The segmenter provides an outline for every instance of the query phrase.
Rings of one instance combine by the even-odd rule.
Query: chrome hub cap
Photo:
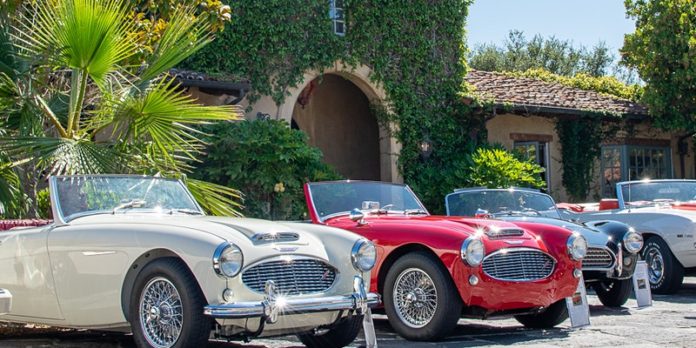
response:
[[[646,254],[645,259],[648,265],[648,271],[649,279],[650,283],[655,284],[659,283],[663,277],[664,273],[664,265],[663,258],[660,251],[655,248],[649,248]]]
[[[183,310],[180,296],[174,285],[168,280],[162,277],[158,277],[149,281],[143,290],[140,299],[139,313],[141,329],[146,339],[151,346],[159,348],[168,348],[174,346],[178,339],[181,333],[183,322]]]
[[[432,319],[437,309],[437,291],[433,281],[423,270],[416,268],[409,268],[400,273],[394,285],[393,298],[396,312],[401,322],[412,328],[421,328],[427,325]]]

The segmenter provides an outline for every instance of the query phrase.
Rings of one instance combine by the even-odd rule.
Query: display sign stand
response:
[[[377,338],[373,321],[371,309],[369,307],[364,315],[363,322],[363,329],[365,337],[366,343],[367,348],[378,348],[377,342]]]
[[[7,290],[3,289],[0,289],[0,315],[6,314],[10,312],[11,310],[12,301],[12,297],[11,293]]]
[[[644,261],[637,261],[636,268],[633,277],[633,284],[634,294],[637,301],[637,308],[643,308],[652,306],[652,301],[650,285],[648,277],[647,263]]]
[[[571,328],[578,328],[588,326],[590,325],[589,304],[588,306],[586,289],[583,277],[581,276],[575,293],[570,297],[566,298],[566,303],[571,323]]]

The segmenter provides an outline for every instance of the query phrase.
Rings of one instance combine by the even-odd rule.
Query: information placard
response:
[[[364,316],[363,321],[363,329],[365,337],[366,343],[366,348],[378,348],[377,342],[377,338],[375,330],[372,316],[371,309],[368,308]]]
[[[11,293],[7,290],[3,289],[0,289],[0,315],[6,314],[10,312],[11,311],[12,297]]]
[[[566,303],[571,323],[571,327],[574,328],[589,326],[590,324],[589,306],[587,300],[586,289],[584,280],[581,276],[575,293],[570,297],[566,298]]]
[[[634,294],[637,301],[637,307],[642,308],[652,306],[652,301],[650,285],[648,276],[648,272],[647,263],[644,261],[638,261],[636,267],[633,277],[633,282]]]

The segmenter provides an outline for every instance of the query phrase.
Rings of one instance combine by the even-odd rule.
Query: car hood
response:
[[[126,213],[113,215],[105,214],[82,217],[71,221],[70,225],[89,224],[99,225],[104,228],[119,228],[138,231],[177,229],[182,229],[191,233],[202,233],[218,237],[221,243],[227,241],[236,244],[245,251],[245,260],[247,256],[247,250],[254,250],[254,254],[259,257],[270,254],[287,253],[301,254],[329,260],[329,248],[341,248],[349,251],[353,241],[358,240],[357,236],[350,233],[336,241],[336,246],[323,245],[318,233],[302,227],[306,224],[283,223],[257,219],[204,216]]]
[[[601,247],[606,246],[609,240],[609,236],[603,232],[589,226],[568,221],[546,217],[528,216],[504,216],[495,218],[506,221],[515,222],[527,222],[538,223],[555,226],[567,229],[571,231],[580,233],[586,240],[589,246]]]

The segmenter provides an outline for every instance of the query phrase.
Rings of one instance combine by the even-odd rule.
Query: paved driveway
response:
[[[530,330],[522,328],[514,319],[487,321],[461,320],[458,327],[448,339],[437,343],[419,343],[406,341],[398,337],[391,329],[385,317],[377,315],[375,322],[378,333],[380,347],[449,347],[504,346],[547,347],[562,346],[585,347],[696,347],[696,277],[688,277],[684,286],[678,294],[669,296],[654,295],[654,306],[646,309],[635,309],[635,301],[630,299],[625,308],[614,310],[603,308],[595,296],[590,296],[592,327],[576,330],[569,329],[569,320],[552,330]],[[0,347],[40,347],[101,347],[106,348],[135,347],[129,335],[101,333],[86,331],[67,331],[23,329],[19,332],[0,336]],[[297,347],[302,345],[296,340],[289,338],[280,340],[258,340],[248,344],[217,342],[211,342],[209,347]],[[358,340],[352,346],[358,347],[365,342]]]

